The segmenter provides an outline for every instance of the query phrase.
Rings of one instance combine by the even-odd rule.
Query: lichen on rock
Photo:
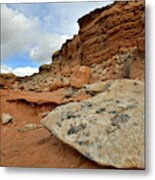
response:
[[[103,166],[112,166],[118,168],[135,168],[144,169],[144,86],[143,82],[139,81],[131,80],[113,80],[105,82],[105,85],[110,85],[105,91],[100,93],[94,97],[79,103],[77,102],[71,103],[58,107],[50,113],[42,120],[42,124],[48,129],[57,137],[64,142],[68,144],[77,150],[86,157],[94,161]]]

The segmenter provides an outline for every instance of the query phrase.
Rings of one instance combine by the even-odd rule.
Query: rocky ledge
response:
[[[140,81],[132,80],[111,80],[103,83],[99,90],[101,93],[92,98],[89,99],[82,102],[69,103],[69,104],[58,107],[54,110],[46,117],[42,121],[43,126],[47,128],[57,137],[61,140],[74,148],[90,160],[95,162],[103,166],[108,166],[118,168],[133,168],[144,169],[144,83]],[[91,88],[93,89],[91,84]]]

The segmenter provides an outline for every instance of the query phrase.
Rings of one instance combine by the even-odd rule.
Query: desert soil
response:
[[[50,104],[46,105],[38,106],[24,102],[15,101],[11,102],[7,101],[9,98],[13,98],[19,96],[20,91],[15,91],[1,90],[1,113],[9,113],[13,117],[13,121],[5,125],[1,125],[1,165],[4,166],[36,167],[67,168],[101,168],[100,166],[90,161],[84,157],[75,150],[63,143],[55,137],[46,129],[42,127],[42,128],[35,129],[27,132],[20,132],[19,130],[26,124],[32,123],[35,124],[39,124],[41,119],[40,113],[45,112],[51,110]],[[24,94],[29,98],[34,96],[34,92],[28,92]],[[49,96],[49,93],[42,93],[42,98]]]

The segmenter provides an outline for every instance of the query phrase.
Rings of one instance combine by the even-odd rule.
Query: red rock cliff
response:
[[[100,9],[97,9],[84,16],[78,20],[79,26],[79,33],[62,45],[62,48],[54,53],[52,57],[52,63],[49,65],[42,65],[39,70],[39,73],[26,78],[19,82],[21,88],[42,91],[47,91],[68,86],[79,88],[83,87],[85,84],[89,84],[98,81],[104,81],[110,79],[116,79],[127,78],[144,80],[144,66],[145,62],[144,60],[145,56],[144,47],[144,16],[145,10],[144,1],[140,0],[138,1],[124,1],[116,2]]]
[[[128,2],[116,2],[111,5],[96,10],[92,12],[78,20],[79,26],[79,34],[74,37],[73,39],[69,40],[62,46],[61,50],[54,54],[52,58],[54,63],[58,63],[61,69],[64,74],[70,74],[73,67],[79,66],[81,65],[92,66],[92,64],[101,64],[104,66],[100,69],[107,69],[106,76],[111,78],[126,77],[130,76],[130,78],[143,78],[144,74],[144,9],[144,1],[132,1]],[[137,65],[139,66],[139,73],[137,70]]]

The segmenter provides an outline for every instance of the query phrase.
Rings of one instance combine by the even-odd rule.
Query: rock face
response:
[[[70,85],[73,87],[78,88],[82,88],[86,83],[87,85],[91,77],[91,69],[89,67],[85,66],[80,66],[74,73],[72,77],[71,76],[71,80]]]
[[[124,2],[116,2],[113,4],[108,6],[101,9],[98,9],[87,15],[78,20],[80,27],[80,32],[79,32],[83,50],[83,56],[85,57],[82,62],[84,64],[90,64],[96,62],[101,62],[106,61],[110,58],[117,54],[121,55],[131,48],[136,46],[140,52],[140,53],[144,53],[144,1],[126,1]]]
[[[20,86],[15,86],[15,88],[21,87],[21,89],[35,91],[36,88],[39,91],[50,91],[49,85],[59,81],[61,85],[65,82],[69,83],[78,88],[88,83],[93,83],[97,81],[103,81],[111,79],[120,79],[125,78],[143,80],[144,78],[144,58],[145,54],[144,49],[144,0],[140,0],[138,1],[117,1],[110,5],[93,11],[78,20],[79,26],[79,33],[71,39],[66,41],[62,46],[60,50],[56,51],[52,56],[52,63],[48,65],[42,65],[38,74],[31,76],[19,81]],[[79,69],[83,68],[83,66],[90,68],[91,72],[91,77],[89,81],[89,73],[86,79],[82,78],[78,80]],[[60,89],[62,86],[58,86]]]
[[[16,81],[17,77],[13,74],[11,73],[7,73],[9,74],[0,74],[0,88],[10,88],[12,84]]]
[[[144,169],[144,86],[143,82],[139,81],[131,80],[115,80],[113,81],[107,81],[105,85],[100,94],[88,100],[81,102],[77,103],[70,103],[66,105],[58,107],[50,113],[42,120],[42,124],[52,132],[56,136],[65,143],[66,143],[73,147],[90,160],[94,161],[103,166],[110,166],[118,168],[137,168]]]
[[[60,81],[57,81],[53,82],[50,86],[49,90],[51,91],[55,91],[60,88],[64,87],[63,83]]]
[[[62,47],[60,51],[57,51],[56,55],[54,54],[52,58],[53,62],[57,62],[61,69],[65,66],[68,70],[68,74],[70,74],[71,69],[75,66],[85,65],[90,66],[93,64],[101,64],[100,70],[107,69],[107,72],[105,73],[106,79],[121,78],[125,76],[132,78],[143,78],[144,62],[144,1],[134,1],[116,2],[111,5],[96,10],[92,12],[78,20],[79,26],[80,27],[79,34],[72,39],[66,42]],[[137,63],[142,64],[137,75],[134,68]],[[126,71],[128,71],[126,76]]]

